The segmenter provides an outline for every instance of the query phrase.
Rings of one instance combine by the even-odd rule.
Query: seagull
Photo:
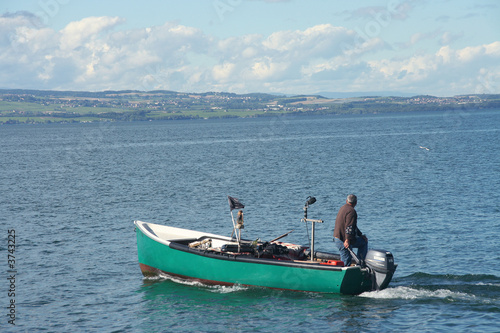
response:
[[[431,149],[428,148],[423,146],[419,146],[419,148],[424,149],[428,151]]]

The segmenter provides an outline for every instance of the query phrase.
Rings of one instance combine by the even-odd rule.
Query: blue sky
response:
[[[346,1],[324,0],[307,1],[253,0],[204,0],[172,1],[148,0],[129,2],[109,0],[31,0],[21,1],[3,0],[0,5],[0,88],[50,89],[91,91],[129,89],[146,90],[161,89],[192,92],[223,91],[239,93],[260,92],[297,94],[327,91],[342,92],[367,92],[390,91],[448,96],[470,93],[500,93],[500,3],[494,0],[474,1],[432,1],[422,0]]]

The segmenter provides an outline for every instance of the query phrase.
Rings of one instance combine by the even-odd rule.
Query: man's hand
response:
[[[349,248],[350,244],[349,245],[349,241],[347,238],[344,242],[344,246],[345,248]]]

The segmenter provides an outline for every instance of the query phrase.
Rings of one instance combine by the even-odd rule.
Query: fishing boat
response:
[[[139,221],[135,221],[139,263],[143,276],[160,276],[165,275],[187,280],[194,280],[204,284],[252,286],[297,291],[348,294],[354,295],[373,290],[382,290],[388,286],[397,267],[391,252],[383,250],[369,250],[365,260],[361,261],[352,253],[355,264],[345,268],[339,254],[314,251],[314,225],[323,221],[307,219],[307,208],[312,200],[308,199],[304,208],[304,222],[312,222],[312,236],[311,247],[285,243],[279,240],[291,232],[287,233],[268,242],[242,239],[232,213],[232,209],[245,207],[235,198],[229,197],[234,232],[230,237],[203,232]]]

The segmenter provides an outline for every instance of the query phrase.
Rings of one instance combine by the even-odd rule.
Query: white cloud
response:
[[[450,63],[452,59],[451,59],[453,55],[453,51],[449,46],[445,46],[441,48],[440,49],[436,54],[437,58],[442,60],[441,61],[444,63]]]
[[[171,22],[142,29],[118,29],[124,21],[118,17],[91,17],[71,23],[59,31],[33,24],[33,17],[25,13],[0,16],[0,28],[4,33],[0,37],[0,87],[77,90],[130,89],[152,90],[163,89],[182,91],[213,91],[248,92],[265,91],[289,93],[313,93],[318,91],[393,90],[443,95],[470,92],[465,89],[478,90],[478,86],[489,92],[500,92],[494,82],[500,75],[500,41],[454,49],[448,44],[430,52],[422,52],[405,56],[390,49],[387,43],[379,35],[372,38],[360,37],[356,31],[327,24],[315,25],[303,30],[277,31],[268,35],[251,34],[220,39],[204,34],[201,30]],[[425,39],[434,39],[439,44],[460,37],[447,32],[432,32],[428,34],[414,34],[410,42],[415,43]]]
[[[435,54],[418,55],[405,59],[395,61],[386,59],[379,61],[370,62],[373,72],[378,73],[388,82],[392,81],[396,85],[422,87],[427,86],[427,92],[439,95],[445,95],[477,92],[479,86],[482,92],[495,93],[500,93],[499,87],[492,82],[492,78],[500,76],[500,42],[495,42],[490,44],[454,49],[448,46],[441,47]]]
[[[212,70],[214,80],[216,81],[220,81],[224,82],[228,80],[231,76],[233,73],[235,67],[235,63],[225,62],[223,64],[219,65],[215,65]]]
[[[288,69],[289,68],[289,64],[285,62],[274,61],[270,58],[267,57],[259,61],[256,61],[252,66],[252,74],[255,79],[260,80],[272,81],[279,80]]]
[[[463,37],[463,33],[464,32],[455,34],[448,31],[445,31],[441,37],[440,42],[441,45],[449,45],[453,42]]]
[[[330,51],[350,34],[346,28],[333,26],[329,24],[323,24],[314,26],[303,31],[282,31],[271,34],[263,43],[266,48],[283,52],[293,52],[299,50],[312,50],[318,52],[326,52]]]
[[[464,65],[468,63],[472,62],[477,65],[482,65],[491,61],[497,62],[500,57],[500,40],[489,44],[476,46],[469,46],[461,49],[455,50],[448,46],[441,47],[436,54],[437,58],[442,58],[444,63],[452,63],[455,65]]]
[[[118,17],[88,17],[90,18],[85,18],[79,21],[69,23],[61,32],[60,43],[61,50],[70,50],[80,46],[92,40],[99,38],[99,34],[111,28],[124,21]]]
[[[484,45],[485,53],[486,55],[495,56],[500,56],[500,41],[499,41],[486,45]]]

